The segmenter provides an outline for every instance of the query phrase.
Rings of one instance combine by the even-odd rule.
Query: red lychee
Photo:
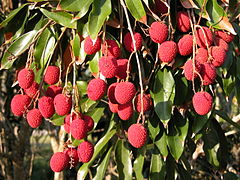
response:
[[[216,72],[216,68],[210,63],[204,63],[203,65],[202,63],[201,75],[203,79],[203,85],[208,85],[214,83],[215,80],[217,75]]]
[[[22,116],[26,111],[26,110],[28,107],[31,101],[31,98],[29,96],[20,94],[18,94],[14,96],[11,101],[11,110],[15,116]]]
[[[71,96],[69,96],[69,97],[63,94],[59,94],[55,96],[54,101],[54,107],[57,114],[61,116],[67,115],[70,111],[71,110],[72,102]]]
[[[133,147],[137,148],[141,148],[146,143],[147,139],[147,129],[141,124],[133,124],[129,127],[128,132],[128,138],[129,142]]]
[[[182,32],[188,32],[190,29],[191,28],[190,19],[187,12],[181,11],[180,10],[177,14],[177,28]]]
[[[120,79],[126,79],[127,75],[127,71],[126,73],[128,64],[128,59],[117,59],[117,68],[116,77]]]
[[[71,117],[72,115],[72,121],[73,121],[82,117],[80,113],[72,113],[71,115],[71,113],[67,115],[64,120],[64,128],[67,133],[70,133],[70,129]]]
[[[134,51],[134,46],[130,32],[129,32],[125,34],[124,39],[124,45],[127,51],[132,52]],[[142,46],[142,37],[140,33],[134,32],[134,36],[135,42],[136,50],[140,50]]]
[[[198,93],[194,94],[192,101],[193,102],[193,106],[196,112],[200,115],[206,115],[209,111],[210,113],[210,111],[212,107],[212,101],[213,103],[212,96],[207,92],[196,92]]]
[[[213,36],[212,32],[208,27],[202,26],[201,28],[197,28],[196,33],[196,41],[199,46],[205,48],[207,48],[207,43],[209,47],[210,46],[213,44]]]
[[[34,74],[33,70],[27,68],[23,68],[25,69],[20,70],[18,74],[18,81],[19,85],[21,88],[26,89],[30,87],[31,87],[32,83],[33,85],[34,79]]]
[[[71,133],[74,138],[79,140],[85,138],[87,135],[87,128],[88,130],[86,122],[83,119],[77,118],[75,120],[74,119],[70,125],[70,129]]]
[[[199,77],[198,76],[198,74],[196,72],[200,73],[201,71],[201,64],[199,64],[196,60],[195,63],[195,72],[196,70],[195,74],[193,71],[194,65],[193,67],[193,62],[191,59],[187,61],[186,62],[184,65],[184,74],[186,79],[190,81],[194,80],[192,79],[195,78]],[[193,73],[194,74],[194,78],[193,75]]]
[[[79,159],[81,162],[86,163],[90,161],[92,157],[94,152],[94,148],[93,144],[87,141],[83,141],[85,142],[80,143],[77,150]]]
[[[46,72],[44,76],[44,82],[48,84],[52,85],[58,82],[59,80],[60,75],[60,71],[59,67],[55,66],[48,66]]]
[[[223,65],[224,62],[226,57],[226,52],[222,47],[218,46],[212,46],[210,49],[210,53],[213,59],[212,58],[212,63],[215,67],[219,67]]]
[[[104,95],[106,91],[107,87],[106,82],[101,79],[97,78],[99,79],[92,79],[89,83],[87,88],[87,92],[88,98],[94,101],[100,100]]]
[[[52,171],[56,172],[60,172],[64,170],[67,166],[68,168],[68,164],[70,160],[68,155],[63,153],[64,152],[56,152],[58,153],[54,153],[51,158],[50,161],[50,166],[52,170]]]
[[[62,87],[54,85],[50,85],[47,89],[46,92],[46,96],[52,97],[53,98],[57,95],[62,93]]]
[[[215,45],[218,46],[222,47],[227,53],[229,46],[228,48],[228,43],[226,42],[222,39],[218,37],[216,37],[214,43],[215,41]]]
[[[115,97],[116,101],[120,104],[124,104],[128,103],[132,100],[136,93],[136,89],[133,83],[129,82],[121,82],[119,83],[118,83],[115,89]]]
[[[150,29],[149,27],[149,32],[150,38],[151,38],[153,42],[157,43],[161,43],[165,41],[166,41],[166,40],[168,36],[168,29],[167,25],[161,22],[153,22],[151,25]]]
[[[77,154],[77,149],[73,148],[68,148],[64,150],[64,154],[66,154],[69,158],[69,163],[70,167],[76,167],[79,161],[78,152]]]
[[[193,36],[188,34],[186,35],[185,35],[179,40],[178,45],[178,50],[180,54],[180,55],[184,56],[188,56],[188,55],[192,54],[193,50]]]
[[[94,40],[91,39],[89,35],[88,37],[86,37],[84,44],[84,52],[89,55],[95,54],[95,53],[101,49],[101,39],[102,38],[98,37]]]
[[[177,46],[177,44],[173,41],[167,41],[163,42],[160,46],[160,47],[158,51],[158,55],[161,61],[167,63],[171,62],[176,56],[178,51]]]
[[[109,104],[109,108],[111,112],[116,113],[118,112],[118,107],[119,105],[118,104],[114,104],[109,101],[108,104]]]
[[[112,57],[117,58],[119,57],[121,52],[119,47],[117,43],[115,42],[117,41],[112,40],[108,39],[110,40],[106,40],[102,47],[102,53],[107,56],[114,56]]]
[[[198,48],[196,52],[196,54],[195,58],[198,63],[202,64],[208,61],[208,53],[207,49],[203,48]]]
[[[31,110],[27,113],[27,118],[26,118],[28,123],[32,128],[36,128],[40,126],[42,122],[43,117],[40,112],[39,109],[35,108]]]
[[[92,130],[94,126],[94,122],[92,118],[93,117],[91,117],[87,115],[83,115],[83,118],[87,126],[87,130],[88,132]]]
[[[114,83],[110,85],[108,89],[107,94],[108,98],[111,103],[117,104],[117,100],[115,98],[115,89],[118,83]]]
[[[151,97],[149,95],[145,94],[143,94],[143,112],[149,111],[151,108]],[[135,99],[135,103],[134,101],[135,105],[135,110],[136,108],[137,112],[141,112],[141,93],[140,95],[139,93]]]
[[[39,110],[44,118],[48,118],[53,117],[51,116],[55,113],[54,106],[53,98],[45,96],[44,96],[39,99],[38,100],[38,106]]]
[[[128,102],[130,103],[123,104],[119,104],[118,107],[118,116],[121,118],[119,119],[126,120],[127,120],[131,118],[133,114],[133,106],[132,102]]]
[[[24,92],[27,93],[25,94],[32,98],[34,98],[36,94],[37,93],[39,88],[39,84],[35,82],[33,82],[31,86],[29,88],[25,89],[24,88]]]
[[[105,76],[107,78],[112,78],[116,75],[117,71],[117,63],[116,59],[112,58],[114,57],[108,56],[104,56],[99,59],[99,69],[103,76]]]
[[[215,34],[217,36],[224,40],[225,42],[229,43],[233,41],[234,37],[234,35],[229,32],[220,31],[216,31]]]

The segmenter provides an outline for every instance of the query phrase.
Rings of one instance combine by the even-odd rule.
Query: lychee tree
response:
[[[232,130],[238,134],[240,129],[239,120],[235,117],[239,112],[238,103],[240,99],[240,69],[239,48],[240,36],[239,17],[240,5],[239,1],[195,0],[166,1],[154,0],[65,0],[55,1],[31,0],[0,19],[1,43],[4,50],[1,59],[1,71],[8,69],[16,69],[16,80],[14,84],[19,90],[10,103],[13,115],[25,117],[30,128],[43,127],[50,123],[63,132],[65,144],[49,158],[49,167],[56,172],[77,168],[77,179],[103,179],[107,173],[122,179],[191,179],[198,170],[196,164],[197,158],[202,157],[207,165],[208,177],[223,179],[228,177],[237,178],[240,167],[230,167],[230,152],[228,146],[227,131]]]

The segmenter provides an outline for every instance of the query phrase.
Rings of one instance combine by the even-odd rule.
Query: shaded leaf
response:
[[[155,142],[155,144],[159,150],[163,157],[167,157],[168,155],[167,139],[167,136],[164,128],[161,122],[160,127],[161,128],[159,133],[156,138],[154,144]]]
[[[151,180],[161,179],[165,179],[166,173],[166,167],[164,162],[161,156],[157,153],[153,153],[151,157],[150,173],[149,178]]]
[[[141,180],[144,179],[143,174],[142,170],[143,171],[144,160],[144,156],[146,152],[145,145],[143,148],[137,149],[137,156],[134,162],[134,166],[133,167],[135,174],[137,180]]]
[[[183,7],[188,9],[192,8],[199,9],[197,5],[192,1],[194,0],[180,0]]]
[[[208,115],[200,116],[201,115],[196,115],[194,119],[193,125],[192,126],[192,130],[194,134],[194,135],[198,133],[205,125],[208,121],[209,119],[209,113]]]
[[[137,20],[146,24],[147,24],[146,13],[145,11],[142,3],[141,0],[125,0],[127,8],[128,8],[133,17]]]
[[[239,130],[240,130],[240,125],[237,123],[233,121],[232,120],[227,114],[226,112],[218,110],[214,110],[214,113],[219,116],[230,124],[232,125]]]
[[[159,133],[160,129],[159,125],[159,121],[158,117],[154,112],[154,116],[150,118],[149,119],[148,123],[148,127],[152,140],[154,141],[156,137]]]

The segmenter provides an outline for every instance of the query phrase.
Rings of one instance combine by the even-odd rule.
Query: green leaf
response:
[[[154,141],[156,137],[159,133],[160,129],[159,124],[159,120],[158,116],[154,113],[154,116],[150,118],[149,119],[148,123],[148,127],[152,140]]]
[[[193,125],[192,126],[192,130],[194,134],[192,135],[196,135],[205,125],[208,121],[209,119],[209,113],[208,115],[200,116],[201,115],[196,115],[194,119]]]
[[[87,87],[88,85],[86,81],[78,81],[76,82],[78,90],[79,91],[81,96],[85,95],[86,93],[87,95]]]
[[[86,114],[86,115],[91,116],[94,121],[95,126],[94,126],[95,128],[97,124],[103,115],[104,113],[105,107],[98,107],[100,108],[96,108],[92,111]]]
[[[111,13],[112,12],[111,5],[111,0],[94,0],[91,12],[90,12],[88,20],[88,29],[89,35],[90,35],[92,39],[96,39],[96,38],[104,23],[106,19]]]
[[[98,102],[96,101],[94,101],[86,97],[87,98],[82,99],[80,103],[81,108],[83,112],[90,112],[97,106]]]
[[[60,9],[61,9],[74,12],[78,12],[81,11],[84,7],[85,9],[86,3],[88,7],[90,6],[93,1],[94,0],[61,0],[60,5],[59,3]]]
[[[175,82],[172,75],[171,71],[168,71],[165,67],[164,71],[159,70],[157,74],[156,75],[154,83],[153,90],[151,91],[151,95],[154,101],[154,107],[155,111],[160,119],[165,124],[170,120],[171,116],[173,102],[175,95]]]
[[[141,0],[125,0],[126,4],[127,7],[132,15],[135,19],[144,23],[146,23],[146,13],[145,11],[142,3]]]
[[[168,155],[167,139],[167,134],[166,136],[165,130],[161,122],[160,128],[161,127],[160,131],[156,138],[154,144],[155,142],[155,144],[159,150],[163,157],[167,157]]]
[[[132,165],[130,157],[130,153],[128,145],[128,143],[121,139],[122,140],[118,140],[116,147],[115,154],[116,162],[119,176],[119,180],[123,180],[127,179],[131,180],[132,178]]]
[[[150,172],[149,179],[152,180],[161,179],[165,179],[166,173],[166,169],[165,164],[162,158],[159,153],[155,153],[153,154],[152,155],[151,159]]]
[[[80,57],[81,43],[80,38],[78,34],[76,34],[73,39],[73,44],[72,49],[73,47],[73,53],[75,57]]]
[[[137,180],[141,180],[144,179],[143,174],[142,170],[143,171],[144,160],[144,156],[146,152],[145,145],[143,148],[137,149],[137,156],[134,162],[134,166],[133,167],[135,174]]]
[[[188,100],[185,100],[189,97],[187,97],[188,93],[188,83],[185,77],[182,77],[182,75],[178,76],[177,75],[175,79],[176,87],[176,92],[174,102],[174,104],[179,105],[181,105]]]
[[[67,26],[65,27],[76,29],[77,25],[76,21],[73,20],[73,15],[70,14],[66,12],[51,12],[45,9],[42,8],[40,9],[43,14],[47,17],[53,20],[57,23],[63,26]]]
[[[65,116],[60,116],[56,114],[55,113],[51,119],[52,123],[56,126],[60,126],[64,124],[64,120]]]
[[[240,130],[240,125],[237,123],[233,121],[232,120],[227,114],[226,112],[218,110],[214,110],[214,113],[219,116],[230,124],[232,125],[239,130]]]
[[[7,69],[11,68],[11,67],[16,59],[24,52],[28,49],[32,42],[34,38],[38,31],[34,30],[24,34],[18,38],[12,43],[4,54],[2,59],[1,62],[1,69]]]
[[[111,146],[108,151],[100,165],[98,166],[96,172],[97,172],[93,179],[94,180],[99,180],[104,179],[106,170],[108,166],[111,155],[112,150],[114,146]]]
[[[91,61],[89,61],[89,68],[92,74],[97,74],[99,72],[99,68],[98,63],[100,56],[100,52],[97,52]]]

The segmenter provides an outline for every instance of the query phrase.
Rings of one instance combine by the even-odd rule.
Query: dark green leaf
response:
[[[232,125],[239,130],[240,130],[240,125],[237,123],[233,121],[232,121],[231,117],[230,119],[226,112],[219,110],[214,110],[215,114],[216,114],[226,121],[230,124]]]
[[[162,124],[160,126],[161,128],[159,133],[156,138],[154,144],[155,142],[155,144],[159,150],[163,157],[167,157],[168,155],[167,139],[167,137],[165,131],[165,130]]]
[[[60,126],[64,124],[64,120],[65,116],[60,116],[56,114],[55,113],[51,119],[52,123],[56,126]]]
[[[161,179],[165,179],[166,171],[165,163],[164,162],[161,156],[157,153],[153,153],[151,158],[150,173],[149,177],[151,177],[148,179],[152,180]]]
[[[177,170],[180,176],[180,179],[183,180],[192,180],[190,173],[184,168],[182,164],[177,163]]]
[[[133,167],[135,174],[137,180],[141,180],[144,179],[143,174],[142,170],[143,171],[144,160],[144,156],[146,152],[145,145],[143,148],[137,149],[137,156],[134,162],[134,166]]]
[[[154,116],[150,118],[149,119],[148,123],[148,127],[152,140],[154,141],[156,137],[159,133],[160,129],[159,124],[159,120],[158,116],[154,113]]]
[[[193,135],[195,136],[205,125],[207,122],[209,118],[209,116],[207,115],[202,116],[198,115],[196,115],[192,126]]]
[[[141,0],[125,0],[127,8],[128,8],[134,18],[139,21],[146,23],[146,13],[145,11],[142,3]]]
[[[100,108],[96,108],[92,111],[86,114],[89,116],[91,116],[94,121],[95,126],[94,126],[95,128],[97,124],[103,115],[104,113],[105,108],[103,107],[98,107]]]

